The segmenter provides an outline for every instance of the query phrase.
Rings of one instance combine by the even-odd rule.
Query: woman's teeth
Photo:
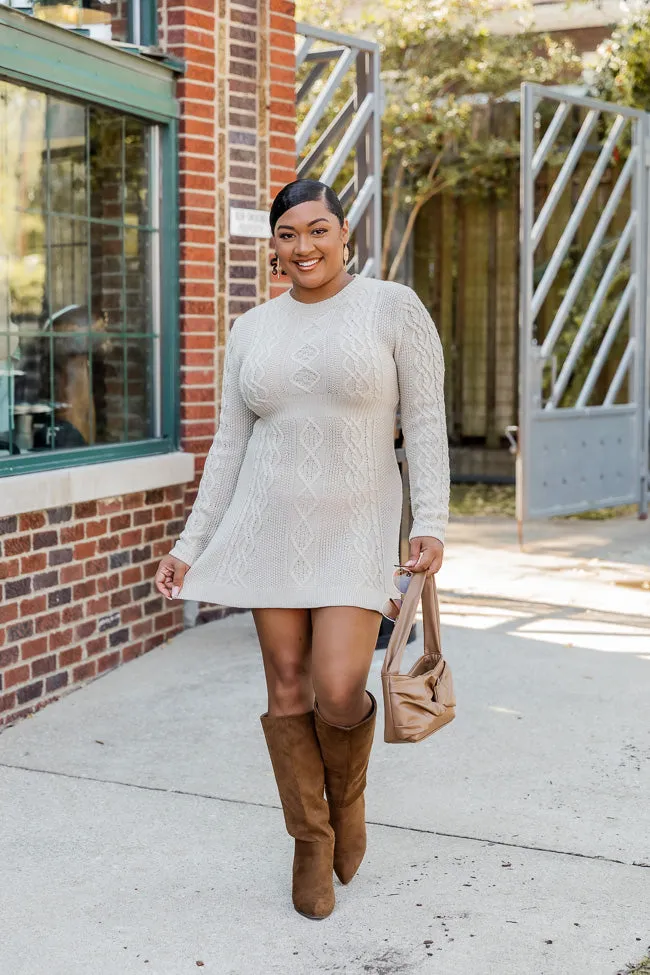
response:
[[[301,269],[308,269],[315,266],[319,261],[321,259],[317,259],[307,262],[296,262]]]

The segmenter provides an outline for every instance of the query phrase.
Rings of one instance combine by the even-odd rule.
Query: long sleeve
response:
[[[436,328],[426,308],[415,292],[409,288],[399,306],[394,358],[396,363],[400,398],[401,421],[408,465],[413,523],[408,537],[431,536],[444,542],[449,510],[450,477],[444,394],[444,363],[442,345]]]
[[[225,350],[219,425],[206,460],[196,499],[184,529],[171,554],[190,565],[201,555],[217,528],[232,498],[256,417],[243,400],[238,383],[241,360],[241,351],[238,344],[237,320],[235,321],[226,342]]]

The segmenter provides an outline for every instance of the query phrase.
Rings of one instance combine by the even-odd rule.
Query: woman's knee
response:
[[[299,713],[310,709],[313,703],[313,694],[311,690],[311,624],[309,612],[304,610],[261,609],[253,612],[262,652],[271,712],[276,714]]]
[[[307,662],[303,660],[298,660],[275,658],[267,669],[269,682],[278,693],[289,694],[302,686],[309,678],[309,668]]]
[[[271,709],[277,713],[301,713],[311,708],[313,701],[310,670],[307,661],[303,660],[281,659],[276,658],[266,669],[268,694]]]
[[[348,686],[337,684],[330,686],[322,686],[318,688],[317,695],[318,707],[324,718],[331,723],[339,725],[346,725],[355,723],[364,717],[369,708],[369,699],[366,694],[364,686]]]

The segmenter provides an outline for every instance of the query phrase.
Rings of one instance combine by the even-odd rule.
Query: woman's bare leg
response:
[[[352,726],[363,720],[370,711],[370,700],[365,691],[369,671],[375,649],[382,617],[380,612],[351,606],[312,608],[312,659],[311,663],[313,687],[320,712],[326,721],[339,726]]]
[[[271,717],[304,714],[312,709],[314,700],[311,673],[311,647],[312,627],[310,609],[261,608],[252,610],[261,649],[268,693],[268,713]]]
[[[292,874],[292,900],[297,911],[311,918],[323,918],[330,914],[336,904],[333,885],[334,851],[334,835],[328,803],[324,796],[325,770],[315,727],[314,703],[310,669],[311,621],[309,609],[264,608],[252,610],[262,652],[268,691],[268,712],[260,717],[283,810],[287,831],[295,840]]]

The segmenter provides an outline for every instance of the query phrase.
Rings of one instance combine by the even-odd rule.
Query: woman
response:
[[[398,553],[403,489],[394,450],[394,411],[400,401],[414,516],[407,567],[430,574],[440,569],[448,513],[449,469],[443,395],[443,355],[436,329],[418,296],[404,285],[351,275],[346,269],[349,228],[339,200],[330,187],[313,179],[287,183],[272,203],[270,222],[277,267],[290,278],[293,288],[241,315],[234,323],[226,346],[219,428],[208,456],[194,507],[177,544],[160,564],[155,583],[164,595],[252,609],[268,687],[268,710],[261,718],[289,834],[294,837],[293,902],[296,910],[310,918],[325,918],[334,908],[333,870],[344,884],[355,875],[366,848],[364,789],[376,715],[376,699],[365,689],[384,607],[400,595],[393,572]]]

